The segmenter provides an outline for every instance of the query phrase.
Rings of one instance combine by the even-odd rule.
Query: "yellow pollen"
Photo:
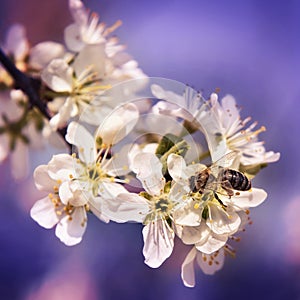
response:
[[[115,182],[115,178],[114,177],[110,177],[112,178],[109,178],[110,182]]]
[[[80,147],[82,148],[79,148],[79,150],[82,154],[84,152],[84,148]]]
[[[113,86],[109,84],[107,85],[100,85],[100,87],[99,88],[104,90],[109,89]]]
[[[194,206],[195,209],[197,209],[201,206],[200,205],[199,203],[195,203]]]
[[[63,215],[62,214],[62,212],[58,210],[57,212],[56,210],[56,214],[59,216]]]
[[[69,174],[69,178],[72,179],[74,178],[72,174]]]
[[[72,153],[72,157],[75,158],[76,158],[76,153]]]
[[[58,187],[57,186],[53,186],[53,190],[56,192],[58,192]]]
[[[51,193],[49,193],[48,196],[51,200],[53,198],[53,194]]]
[[[58,182],[56,183],[60,185],[62,182],[63,181],[59,179],[55,182]]]
[[[124,181],[124,183],[127,183],[127,185],[130,181],[127,177]]]
[[[250,210],[246,209],[245,212],[248,216],[250,214]]]
[[[128,171],[128,166],[126,165],[125,165],[121,168],[126,171],[127,169]]]

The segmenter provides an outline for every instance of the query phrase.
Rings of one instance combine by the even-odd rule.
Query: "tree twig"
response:
[[[41,114],[49,120],[52,118],[47,110],[47,105],[40,99],[39,94],[40,82],[33,78],[20,71],[4,52],[0,47],[0,61],[3,66],[6,70],[11,76],[14,80],[15,86],[17,89],[21,89],[28,97],[29,101],[32,106],[37,108],[41,113]],[[63,138],[71,151],[72,145],[65,140],[66,128],[67,127],[56,130]]]

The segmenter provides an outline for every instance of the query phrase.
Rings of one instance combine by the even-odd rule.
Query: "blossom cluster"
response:
[[[250,223],[250,209],[259,205],[266,199],[267,193],[261,188],[252,187],[251,179],[266,165],[279,159],[279,153],[267,151],[257,135],[266,128],[255,129],[256,123],[248,124],[251,118],[241,119],[240,110],[232,96],[228,95],[219,101],[217,93],[213,93],[206,99],[190,87],[177,82],[160,78],[148,78],[113,36],[109,35],[121,24],[117,21],[112,27],[106,27],[95,14],[90,14],[80,0],[69,0],[69,6],[74,22],[64,30],[65,45],[47,41],[30,48],[22,25],[13,25],[8,34],[3,48],[19,69],[37,82],[42,105],[46,106],[47,116],[30,102],[30,96],[15,86],[13,77],[4,68],[0,69],[1,92],[0,145],[0,161],[11,155],[13,175],[16,179],[24,178],[28,167],[28,149],[44,146],[44,140],[61,149],[62,153],[53,156],[48,164],[37,166],[33,175],[37,189],[45,191],[45,197],[35,203],[30,212],[32,218],[41,226],[49,229],[55,227],[55,234],[65,245],[72,246],[81,243],[89,218],[92,214],[104,222],[135,222],[144,224],[142,232],[144,242],[143,253],[147,266],[157,269],[173,252],[175,236],[190,249],[182,265],[181,274],[183,283],[190,287],[195,285],[195,261],[205,274],[213,274],[223,266],[226,255],[235,256],[235,251],[229,242],[240,239],[237,235]]]

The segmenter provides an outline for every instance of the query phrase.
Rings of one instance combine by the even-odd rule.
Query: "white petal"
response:
[[[194,264],[194,260],[197,254],[197,251],[194,246],[187,255],[181,267],[181,277],[183,282],[185,286],[190,287],[194,287],[195,285],[195,277]]]
[[[69,222],[70,222],[68,218],[70,217],[66,216],[57,224],[55,232],[56,235],[60,240],[62,242],[66,245],[68,246],[72,246],[77,244],[81,242],[82,238],[83,237],[74,237],[69,235],[67,228],[68,230]]]
[[[92,136],[83,126],[76,122],[71,122],[68,127],[66,136],[66,140],[71,144],[76,146],[78,149],[79,156],[80,160],[88,164],[94,162],[96,157],[96,149],[94,140]]]
[[[240,113],[235,101],[234,97],[230,95],[227,95],[221,100],[223,113],[222,116],[222,122],[224,127],[228,130],[232,128],[236,128],[235,124],[237,120],[240,120]],[[235,132],[227,131],[228,136],[229,136]]]
[[[205,243],[200,242],[195,245],[197,249],[198,250],[206,254],[212,254],[212,253],[217,251],[223,247],[226,243],[228,239],[228,235],[217,235],[213,233],[210,233],[207,238],[205,242]]]
[[[33,206],[30,211],[30,215],[32,219],[33,219],[41,226],[48,229],[52,228],[53,226],[59,222],[59,219],[55,211],[54,205],[48,197],[46,197],[42,199],[37,201]]]
[[[71,51],[78,52],[83,48],[85,44],[82,39],[81,32],[80,33],[81,29],[80,26],[76,24],[72,24],[68,26],[67,26],[64,31],[64,38],[67,48],[71,50]],[[80,2],[82,1],[77,1]]]
[[[115,144],[121,140],[133,129],[135,125],[138,120],[139,114],[137,107],[134,104],[130,103],[129,104],[125,104],[121,106],[116,109],[102,122],[97,131],[96,136],[101,136],[103,143],[107,145],[111,145]]]
[[[93,71],[97,72],[97,77],[102,79],[105,75],[105,58],[106,60],[105,51],[105,44],[90,44],[81,49],[72,66],[74,69],[77,76],[79,78],[81,74],[86,71],[87,67],[93,66]]]
[[[251,190],[247,191],[239,191],[239,195],[234,195],[231,199],[225,198],[221,198],[222,202],[224,199],[224,204],[230,203],[231,205],[240,209],[243,209],[251,207],[255,207],[261,204],[266,199],[267,195],[267,194],[263,189],[253,188]]]
[[[25,27],[19,24],[15,24],[9,28],[9,30],[7,34],[5,46],[6,50],[11,54],[13,54],[15,59],[20,61],[24,59],[27,54],[29,50],[29,45],[27,40],[26,35]]]
[[[0,136],[0,162],[1,162],[6,159],[10,151],[9,140],[9,136],[7,134],[3,134],[1,135]]]
[[[186,199],[186,204],[175,210],[176,211],[172,214],[176,224],[184,226],[199,226],[201,221],[201,217],[203,209],[201,207],[197,208],[197,206],[195,209],[194,201],[191,199]]]
[[[197,243],[202,244],[206,242],[211,232],[211,230],[206,226],[205,222],[201,222],[199,226],[183,226],[181,238],[183,242],[184,243],[190,245],[196,244]]]
[[[60,108],[57,114],[56,114],[50,119],[49,123],[53,130],[57,130],[56,129],[66,125],[69,120],[72,116],[72,113],[74,110],[75,105],[72,98],[70,97],[68,97]]]
[[[128,153],[129,153],[132,146],[131,144],[128,144],[123,147],[111,158],[109,166],[106,168],[108,174],[115,177],[118,176],[122,176],[128,174],[130,171],[129,166],[129,162]]]
[[[50,177],[48,173],[48,166],[46,165],[39,165],[35,170],[33,175],[36,187],[40,190],[50,192],[52,192],[54,186],[57,186],[57,182]]]
[[[86,229],[87,225],[87,216],[86,211],[84,207],[78,207],[76,208],[75,208],[73,213],[72,216],[72,220],[70,221],[68,221],[67,231],[70,236],[76,238],[81,238],[83,235]]]
[[[102,182],[100,183],[99,184],[99,194],[102,198],[107,199],[112,199],[118,196],[119,194],[124,193],[128,193],[124,186],[120,184],[112,182]]]
[[[173,250],[174,242],[174,231],[162,220],[158,220],[154,222],[151,222],[143,228],[143,235],[144,243],[143,254],[145,258],[145,263],[149,266],[153,268],[158,268],[171,254]]]
[[[223,208],[218,205],[212,204],[208,206],[209,216],[206,222],[207,225],[214,233],[219,234],[231,234],[235,233],[238,229],[241,222],[240,218],[239,217],[234,211],[226,212],[225,212]]]
[[[71,190],[70,191],[69,182],[67,181],[61,184],[59,188],[59,196],[63,204],[67,205],[69,201],[73,199],[73,194]]]
[[[149,207],[147,202],[144,198],[137,195],[133,193],[125,193],[119,195],[114,199],[107,199],[103,200],[102,207],[102,212],[112,220],[116,222],[121,223],[130,221],[142,223],[144,220],[146,215],[149,211]]]
[[[59,155],[54,155],[48,164],[48,172],[49,176],[55,180],[58,180],[67,181],[71,179],[71,177],[76,177],[76,168],[75,170],[76,164],[76,159],[74,159],[71,155],[65,154],[57,154]]]
[[[86,25],[88,21],[88,14],[87,10],[84,5],[82,1],[78,0],[69,0],[69,6],[70,12],[76,24],[81,25]]]
[[[197,119],[206,138],[209,149],[211,156],[213,162],[217,161],[227,153],[229,149],[228,148],[225,135],[223,134],[224,128],[223,130],[222,125],[220,119],[213,109],[203,112]]]
[[[167,163],[169,173],[173,179],[177,182],[180,182],[188,179],[187,175],[185,173],[186,165],[185,161],[182,156],[174,154],[172,154],[168,156]]]
[[[208,275],[212,275],[223,267],[225,258],[224,251],[225,250],[221,249],[220,250],[210,255],[204,254],[200,252],[197,253],[197,257],[196,258],[198,263],[204,274]]]
[[[102,221],[109,224],[110,218],[103,213],[102,209],[102,205],[103,199],[100,197],[96,197],[89,199],[88,205],[90,209],[91,212],[98,218]]]
[[[72,79],[73,69],[62,59],[55,59],[51,61],[51,63],[42,71],[41,76],[42,80],[53,90],[57,92],[71,92],[72,90]]]
[[[30,52],[30,56],[29,63],[30,67],[39,70],[46,67],[53,59],[60,58],[64,56],[65,50],[63,45],[51,41],[47,41],[38,44],[32,48],[31,48]]]
[[[144,188],[149,194],[154,195],[160,195],[164,188],[165,184],[165,180],[162,174],[162,165],[161,163],[155,154],[147,153],[140,153],[135,156],[132,166],[133,171],[137,174],[137,177],[141,182]]]
[[[108,112],[106,111],[107,107],[103,105],[98,105],[98,103],[96,103],[96,99],[94,96],[94,101],[89,103],[91,104],[82,108],[80,112],[80,121],[89,124],[96,126],[100,126],[98,125],[101,124],[102,120],[106,118],[108,114],[112,111],[112,108],[108,108]]]
[[[69,184],[70,191],[71,191],[73,196],[72,197],[69,201],[70,204],[76,207],[83,206],[88,203],[89,200],[94,197],[91,190],[88,182],[84,181],[74,180],[76,181],[70,181]]]

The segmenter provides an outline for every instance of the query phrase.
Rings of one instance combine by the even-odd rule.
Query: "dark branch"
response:
[[[35,107],[41,112],[43,116],[50,120],[51,116],[47,110],[46,104],[43,103],[40,98],[39,95],[40,82],[37,80],[25,74],[16,68],[15,64],[11,61],[0,47],[0,61],[5,69],[11,76],[14,80],[15,86],[17,89],[21,89],[28,97],[30,104]],[[64,138],[66,133],[66,128],[62,128],[57,130],[60,135]],[[66,142],[70,149],[73,147],[66,141]]]

